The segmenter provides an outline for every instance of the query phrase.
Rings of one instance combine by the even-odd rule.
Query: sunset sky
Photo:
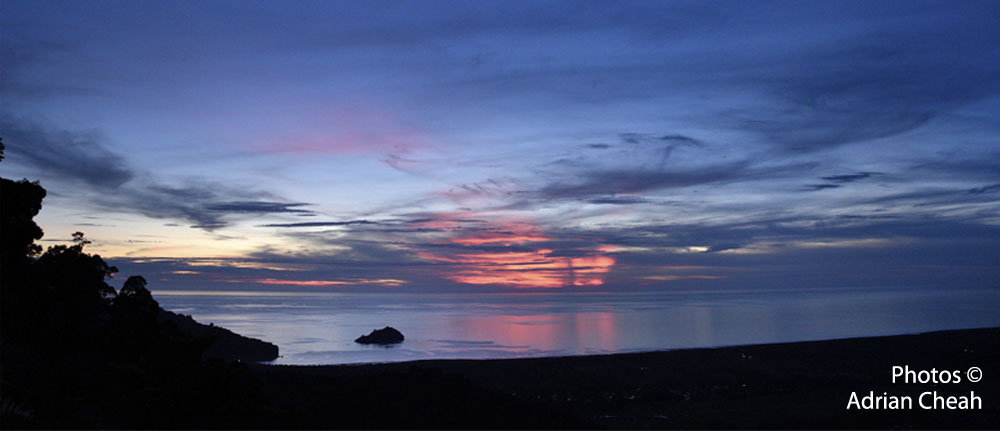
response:
[[[1000,288],[1000,3],[995,1],[613,2],[398,2],[191,2],[9,1],[0,2],[0,133],[6,148],[0,176],[38,180],[49,192],[38,220],[47,247],[85,231],[94,251],[122,270],[116,282],[143,273],[153,289],[271,290],[346,289],[427,291],[703,289],[923,286],[966,288]]]

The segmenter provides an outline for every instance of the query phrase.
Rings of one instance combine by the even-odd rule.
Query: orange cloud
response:
[[[604,283],[603,276],[615,265],[615,259],[603,254],[614,250],[602,245],[590,251],[594,255],[577,257],[554,256],[555,250],[547,248],[540,248],[533,251],[515,251],[454,253],[450,255],[440,255],[422,251],[416,253],[423,258],[453,264],[454,268],[444,277],[460,283],[480,285],[502,285],[520,288],[556,288],[568,286],[598,286]],[[536,233],[534,227],[523,223],[507,223],[499,231],[476,237],[453,238],[448,242],[457,246],[470,247],[481,245],[501,245],[507,247],[551,240],[549,237]]]

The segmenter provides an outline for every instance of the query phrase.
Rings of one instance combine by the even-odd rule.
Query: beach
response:
[[[270,397],[300,418],[300,426],[311,428],[606,428],[614,429],[819,428],[881,429],[886,428],[995,428],[1000,422],[998,381],[990,376],[1000,361],[1000,327],[880,337],[623,354],[499,360],[435,360],[379,364],[327,366],[253,365]],[[945,396],[973,392],[984,401],[981,410],[922,409],[919,405],[907,410],[847,409],[851,393],[868,394],[871,390],[915,397],[928,390]],[[974,365],[987,375],[980,381],[945,384],[892,382],[892,367],[905,365],[914,370],[957,370],[963,374]]]

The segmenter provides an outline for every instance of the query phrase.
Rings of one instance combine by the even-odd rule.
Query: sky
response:
[[[880,287],[1000,288],[1000,2],[601,1],[167,2],[59,2],[11,0],[0,3],[0,130],[6,149],[0,176],[40,181],[49,192],[37,221],[44,230],[43,246],[63,243],[79,230],[94,242],[88,247],[122,270],[116,279],[142,273],[156,289],[465,292]]]

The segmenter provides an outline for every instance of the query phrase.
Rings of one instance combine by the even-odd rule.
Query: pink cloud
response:
[[[539,247],[532,251],[524,251],[524,246],[553,240],[550,236],[541,234],[532,224],[522,221],[495,224],[496,228],[485,232],[477,231],[475,235],[464,235],[450,239],[444,243],[455,247],[461,251],[448,253],[421,251],[417,253],[421,258],[450,264],[444,277],[460,283],[479,285],[501,285],[519,288],[557,288],[569,286],[598,286],[604,284],[604,275],[609,272],[616,262],[614,258],[605,255],[610,249],[600,246],[594,246],[589,255],[573,257],[560,256],[554,249]],[[508,251],[484,252],[475,247],[484,245],[510,247],[517,245],[522,247]],[[443,226],[448,222],[435,220],[436,225]]]

